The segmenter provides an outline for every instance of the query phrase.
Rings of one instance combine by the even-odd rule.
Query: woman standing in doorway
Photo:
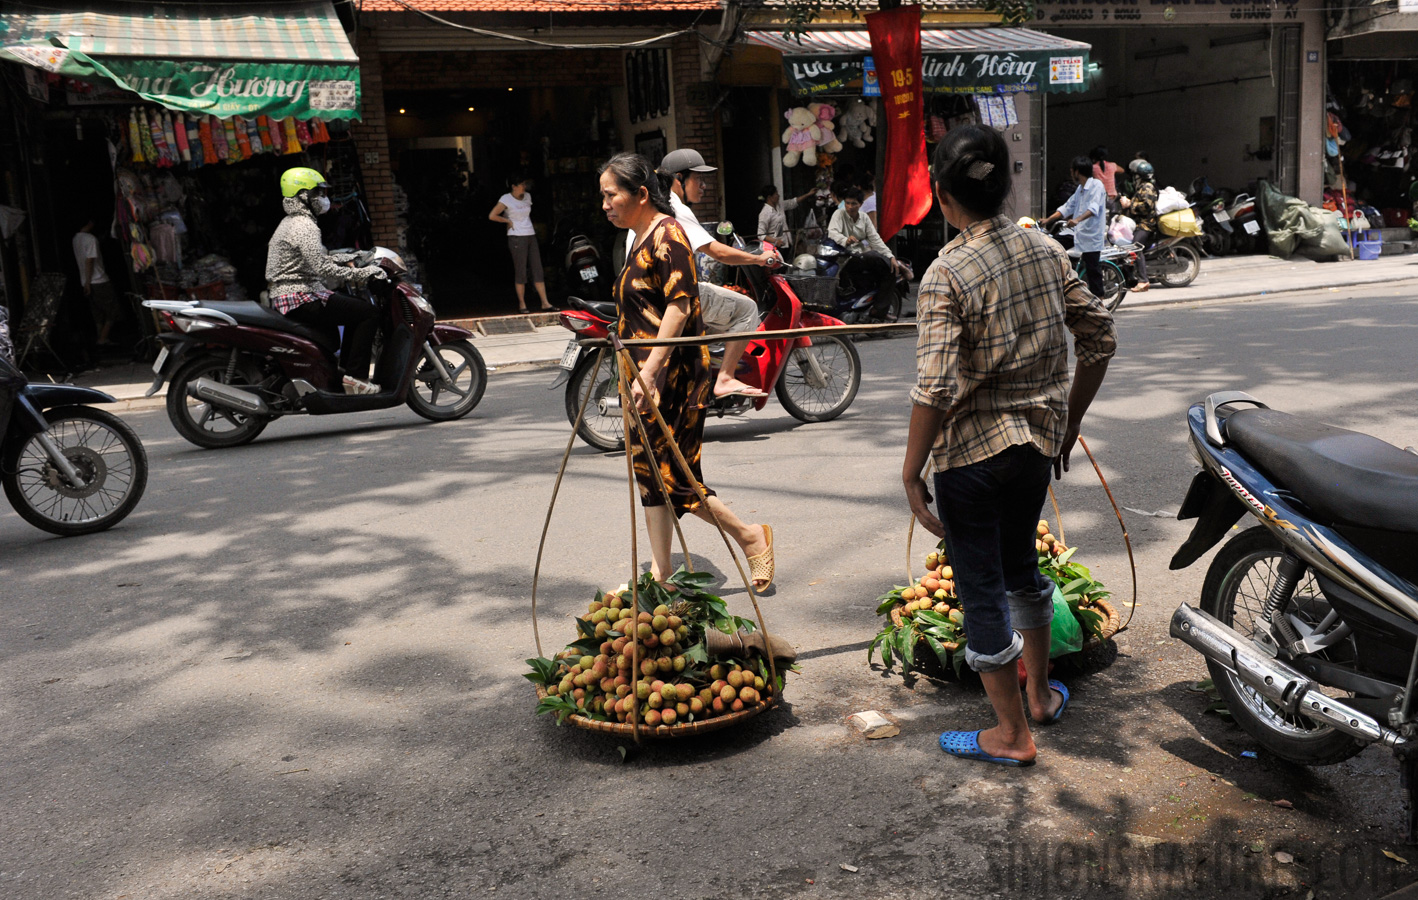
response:
[[[523,175],[515,175],[511,180],[509,192],[502,195],[489,215],[489,220],[506,224],[510,251],[514,264],[518,312],[527,313],[525,290],[529,276],[540,298],[542,311],[556,308],[548,301],[536,233],[531,221],[532,198],[529,192],[531,180]]]

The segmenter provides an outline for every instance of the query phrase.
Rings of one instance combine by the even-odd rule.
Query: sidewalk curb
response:
[[[1380,278],[1335,284],[1282,287],[1260,292],[1237,289],[1231,292],[1212,294],[1202,297],[1167,299],[1161,298],[1130,302],[1126,300],[1114,310],[1114,314],[1130,309],[1141,309],[1192,304],[1203,304],[1222,301],[1232,301],[1240,299],[1261,300],[1284,294],[1314,292],[1378,285],[1405,284],[1418,281],[1418,273],[1402,278]],[[1153,288],[1152,290],[1167,290],[1167,288]]]

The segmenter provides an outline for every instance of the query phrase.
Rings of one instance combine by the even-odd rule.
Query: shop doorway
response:
[[[407,242],[423,267],[426,287],[441,316],[481,316],[516,312],[513,267],[504,226],[487,219],[514,177],[532,178],[533,215],[549,297],[555,303],[563,303],[568,290],[561,260],[572,235],[587,234],[608,254],[614,231],[600,210],[596,165],[620,149],[608,87],[456,91],[394,91],[385,94],[390,149],[396,181],[407,199]],[[538,305],[530,285],[527,292],[529,308]]]

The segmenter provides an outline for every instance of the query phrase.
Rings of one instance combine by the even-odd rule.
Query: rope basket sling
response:
[[[632,379],[640,386],[656,425],[666,434],[672,434],[625,343],[612,334],[610,347],[617,360],[617,376],[625,435],[625,456],[629,483],[631,522],[631,576],[628,587],[634,609],[639,609],[639,567],[637,515],[638,492],[634,474],[632,441],[628,437],[637,433],[644,447],[650,447],[647,427],[638,408],[630,400]],[[634,706],[628,722],[603,721],[576,713],[566,719],[578,728],[632,738],[637,743],[647,739],[680,738],[711,732],[742,723],[778,705],[778,668],[771,652],[765,656],[770,676],[762,700],[744,709],[693,722],[648,726],[640,722],[638,709]],[[594,380],[588,380],[557,476],[539,544],[533,581],[531,610],[535,645],[539,656],[544,656],[539,631],[537,600],[541,564],[552,515],[576,435],[589,403]],[[744,584],[766,646],[770,646],[768,629],[749,578],[731,540],[709,506],[703,486],[695,479],[675,440],[668,441],[677,469],[708,510]],[[630,697],[637,695],[640,682],[641,644],[637,639],[626,644],[632,648]],[[674,528],[688,569],[692,572],[692,561],[677,517],[673,518]],[[662,497],[669,504],[669,491],[658,466],[650,466]],[[608,350],[602,346],[594,365],[599,368]],[[548,696],[544,686],[536,686],[539,699]],[[661,342],[636,341],[641,346]]]
[[[1104,618],[1098,633],[1089,635],[1084,641],[1080,652],[1088,652],[1102,647],[1107,641],[1128,628],[1135,610],[1137,595],[1137,576],[1134,555],[1129,534],[1116,501],[1097,461],[1084,439],[1080,436],[1079,444],[1087,455],[1109,500],[1121,529],[1123,540],[1127,551],[1131,575],[1132,599],[1125,604],[1128,610],[1125,620],[1115,605],[1102,598],[1092,601],[1092,607]],[[906,543],[906,572],[908,585],[916,583],[912,570],[914,532],[917,521],[914,513],[910,519]],[[1050,485],[1049,494],[1059,531],[1060,541],[1064,542],[1064,530],[1061,510],[1054,490]],[[903,624],[900,604],[889,610],[889,618],[893,625],[899,627]],[[942,646],[949,652],[954,653],[963,646],[963,642],[942,642]]]

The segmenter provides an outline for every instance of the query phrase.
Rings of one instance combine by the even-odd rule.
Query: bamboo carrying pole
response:
[[[1347,180],[1344,174],[1344,160],[1343,153],[1341,149],[1338,155],[1338,165],[1341,182],[1341,188],[1343,207],[1341,214],[1346,224],[1345,232],[1351,261],[1355,258],[1355,243],[1352,230],[1352,218],[1349,214],[1349,209],[1347,195]]]

